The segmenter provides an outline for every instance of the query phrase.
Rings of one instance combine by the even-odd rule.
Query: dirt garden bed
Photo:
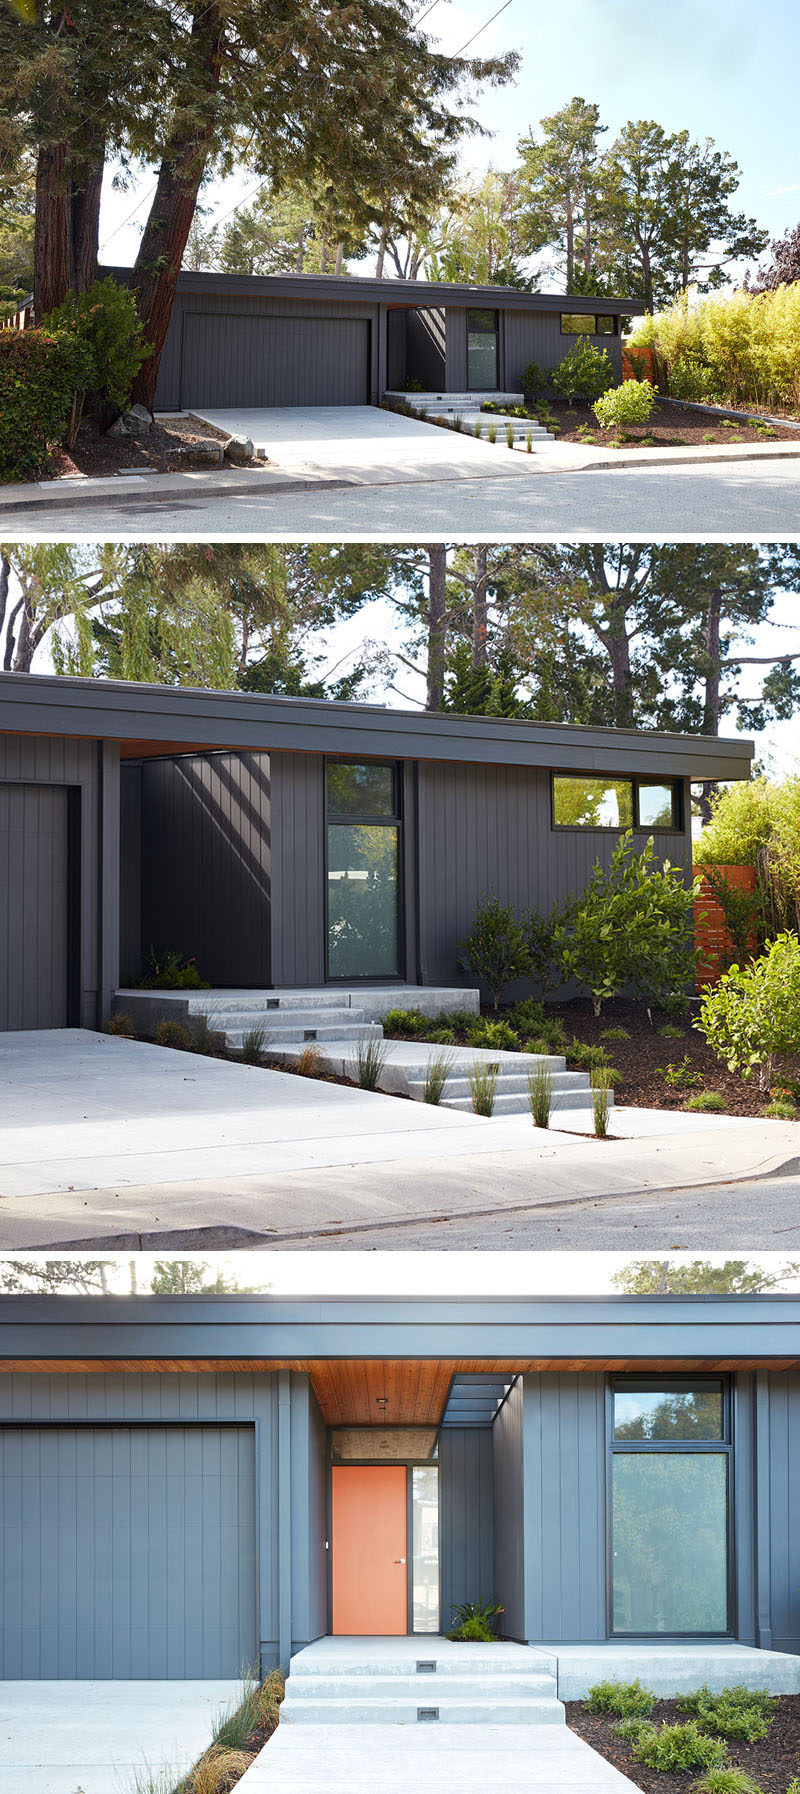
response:
[[[763,1794],[785,1794],[793,1777],[800,1775],[800,1699],[800,1695],[779,1697],[767,1738],[752,1744],[736,1740],[728,1740],[728,1764],[749,1774]],[[629,1743],[614,1736],[614,1726],[619,1722],[613,1715],[589,1713],[584,1702],[566,1702],[566,1714],[569,1727],[646,1794],[686,1794],[700,1774],[699,1770],[677,1773],[659,1771],[647,1768],[635,1759]],[[663,1700],[656,1704],[653,1714],[655,1723],[684,1723],[688,1717],[675,1702]]]
[[[60,447],[52,449],[46,477],[55,479],[84,475],[97,478],[129,471],[182,471],[193,464],[191,454],[180,451],[197,451],[197,465],[203,465],[202,451],[216,451],[228,438],[226,434],[192,416],[184,416],[156,422],[148,435],[118,437],[102,434],[93,420],[85,420],[81,425],[72,452]],[[213,467],[215,458],[208,454],[208,465]]]
[[[757,424],[745,419],[717,418],[688,404],[656,401],[648,425],[629,427],[624,431],[602,431],[589,404],[577,403],[571,406],[562,401],[547,400],[544,408],[558,423],[557,440],[609,447],[622,446],[693,446],[730,443],[800,442],[800,421],[793,427],[774,427],[767,423]]]

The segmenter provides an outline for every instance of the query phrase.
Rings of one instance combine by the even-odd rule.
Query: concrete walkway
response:
[[[627,1109],[614,1111],[619,1137],[603,1142],[564,1130],[535,1130],[526,1115],[486,1119],[421,1103],[183,1053],[83,1030],[0,1035],[0,1246],[19,1248],[128,1234],[224,1226],[249,1229],[274,1241],[424,1219],[564,1201],[598,1200],[613,1194],[685,1187],[777,1172],[800,1155],[799,1124]]]
[[[0,1794],[133,1794],[136,1772],[152,1771],[154,1786],[159,1772],[173,1772],[175,1781],[196,1761],[211,1741],[212,1727],[221,1711],[242,1698],[238,1681],[196,1681],[10,1682],[0,1682]]]

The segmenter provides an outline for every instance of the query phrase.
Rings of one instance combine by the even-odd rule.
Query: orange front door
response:
[[[332,1477],[332,1632],[341,1635],[406,1635],[407,1627],[407,1472],[405,1466],[333,1466]]]

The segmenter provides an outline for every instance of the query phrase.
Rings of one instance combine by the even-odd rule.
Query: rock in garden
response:
[[[153,427],[153,415],[144,405],[135,404],[123,412],[122,420],[128,433],[136,435],[141,434],[149,434]]]
[[[224,444],[224,455],[226,459],[235,464],[243,464],[255,457],[255,446],[252,440],[244,436],[234,435]]]
[[[122,417],[120,417],[108,428],[107,435],[111,437],[127,437],[130,433]]]
[[[205,469],[222,465],[223,457],[222,444],[206,442],[207,443],[189,443],[167,450],[163,458],[164,470],[171,468],[176,471],[187,469]]]

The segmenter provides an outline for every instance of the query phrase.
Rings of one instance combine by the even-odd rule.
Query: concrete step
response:
[[[287,1688],[303,1698],[347,1698],[353,1693],[360,1701],[362,1697],[377,1698],[402,1697],[419,1704],[433,1697],[464,1700],[485,1695],[523,1698],[556,1698],[556,1678],[546,1671],[527,1674],[507,1671],[501,1674],[476,1676],[463,1673],[411,1673],[406,1669],[404,1673],[384,1674],[376,1670],[352,1676],[318,1672],[302,1676],[290,1675]]]
[[[219,992],[213,989],[206,991],[193,991],[186,993],[190,1011],[213,1009],[215,1013],[259,1013],[263,1011],[275,1015],[300,1011],[331,1009],[337,1012],[349,1011],[351,1006],[344,993],[337,990],[303,991],[280,993],[269,990]]]
[[[561,1111],[591,1110],[592,1094],[590,1088],[571,1091],[554,1091],[551,1104],[551,1114]],[[505,1094],[499,1088],[494,1101],[493,1116],[529,1112],[528,1092]],[[445,1093],[440,1106],[463,1112],[473,1112],[472,1095],[450,1099]],[[613,1107],[613,1092],[611,1092],[609,1106]]]
[[[551,1088],[554,1096],[560,1091],[574,1092],[579,1091],[590,1092],[590,1080],[586,1074],[563,1070],[551,1073]],[[507,1070],[501,1066],[497,1081],[497,1095],[522,1094],[528,1100],[528,1074]],[[456,1066],[449,1075],[445,1088],[446,1098],[472,1097],[468,1076],[461,1066]],[[409,1094],[419,1100],[424,1100],[425,1081],[422,1077],[408,1077]]]
[[[474,1691],[462,1698],[444,1694],[435,1696],[424,1686],[412,1695],[392,1697],[364,1695],[360,1688],[349,1682],[340,1695],[312,1697],[293,1692],[291,1675],[281,1709],[281,1723],[342,1724],[374,1723],[402,1724],[430,1722],[436,1717],[440,1723],[555,1725],[565,1725],[565,1707],[553,1696],[505,1695],[486,1691],[482,1680],[476,1680]]]
[[[525,397],[521,391],[503,391],[484,390],[438,393],[432,390],[420,392],[399,390],[387,391],[384,396],[391,401],[405,401],[416,408],[425,409],[434,409],[444,415],[461,413],[466,409],[479,410],[482,402],[490,402],[499,404],[522,405]]]
[[[381,1041],[384,1033],[380,1024],[363,1022],[333,1023],[329,1024],[318,1019],[301,1024],[290,1022],[278,1025],[266,1017],[263,1024],[266,1029],[265,1046],[279,1048],[307,1044],[336,1042],[354,1045],[360,1040],[376,1039]],[[239,1025],[229,1029],[224,1023],[227,1043],[232,1048],[240,1049],[246,1033],[262,1019],[254,1016],[245,1026]]]
[[[227,1029],[246,1028],[256,1022],[262,1023],[271,1033],[279,1034],[286,1030],[302,1030],[307,1027],[325,1026],[330,1030],[341,1027],[376,1026],[356,1009],[301,1009],[282,1011],[254,1009],[221,1010],[210,1004],[205,1012],[211,1022],[215,1021]]]

